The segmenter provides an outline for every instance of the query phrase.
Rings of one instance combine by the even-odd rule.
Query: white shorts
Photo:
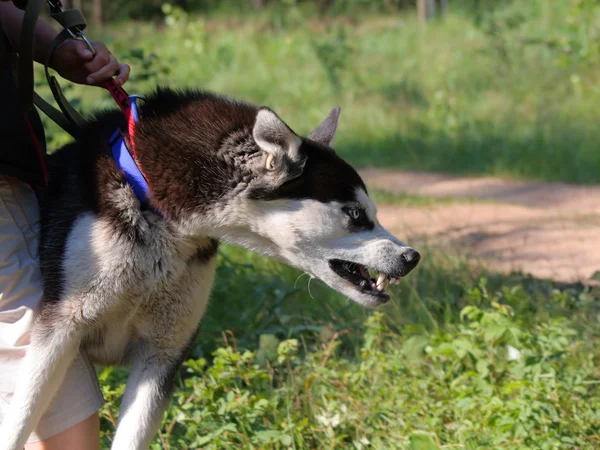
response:
[[[27,185],[11,177],[0,175],[0,423],[12,397],[19,368],[29,344],[30,330],[43,295],[42,280],[38,259],[39,219],[39,208],[37,199],[32,189]],[[84,354],[79,354],[73,363],[60,390],[27,442],[45,440],[83,421],[95,413],[104,403],[93,366]]]

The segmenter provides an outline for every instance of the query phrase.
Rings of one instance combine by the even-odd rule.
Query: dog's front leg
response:
[[[31,343],[22,364],[14,395],[0,428],[0,450],[21,450],[29,436],[37,424],[64,380],[65,376],[77,353],[80,343],[80,338],[74,323],[65,317],[48,327],[40,316],[32,330]]]
[[[164,412],[172,395],[174,375],[180,364],[179,357],[182,349],[175,349],[171,351],[157,350],[145,342],[138,342],[133,352],[134,354],[131,371],[120,409],[120,413],[115,436],[111,450],[147,450],[153,437],[157,433]]]

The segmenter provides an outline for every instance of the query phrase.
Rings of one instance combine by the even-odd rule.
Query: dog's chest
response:
[[[138,309],[131,308],[128,312],[124,307],[106,316],[102,322],[90,329],[83,341],[83,347],[94,363],[106,365],[114,365],[127,364],[135,350],[137,344],[150,336],[147,330],[152,322]]]
[[[200,264],[191,264],[187,271],[173,283],[160,283],[154,291],[118,304],[113,310],[106,314],[96,326],[90,328],[83,345],[93,361],[100,364],[127,364],[139,344],[161,347],[177,341],[174,347],[183,347],[188,343],[180,340],[180,336],[187,336],[197,328],[206,308],[214,276],[216,259],[213,257],[210,261]]]
[[[82,345],[93,360],[101,364],[113,364],[126,363],[137,344],[160,346],[162,342],[178,342],[178,334],[187,335],[196,328],[205,310],[213,280],[216,263],[216,244],[212,241],[190,251],[183,252],[174,246],[172,237],[156,233],[151,244],[143,244],[116,238],[103,225],[88,215],[78,221],[70,237],[64,264],[66,276],[65,306],[81,311],[84,317],[95,318],[88,328]]]

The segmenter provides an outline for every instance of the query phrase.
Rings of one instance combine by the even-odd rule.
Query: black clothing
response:
[[[13,50],[4,32],[0,26],[0,175],[9,175],[35,186],[45,186],[45,167],[44,163],[45,151],[45,137],[41,121],[34,106],[29,111],[25,112],[22,106],[14,74],[15,63],[17,55]]]

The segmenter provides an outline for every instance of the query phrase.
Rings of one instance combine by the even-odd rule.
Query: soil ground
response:
[[[591,276],[600,269],[600,186],[584,186],[524,181],[509,181],[491,177],[465,178],[430,173],[402,172],[377,169],[365,169],[360,172],[368,187],[398,194],[410,194],[443,198],[443,203],[420,206],[378,205],[380,222],[404,241],[440,245],[448,251],[455,251],[483,263],[491,269],[506,272],[518,270],[540,278],[548,278],[564,282],[589,281]],[[446,201],[450,198],[458,201]]]

